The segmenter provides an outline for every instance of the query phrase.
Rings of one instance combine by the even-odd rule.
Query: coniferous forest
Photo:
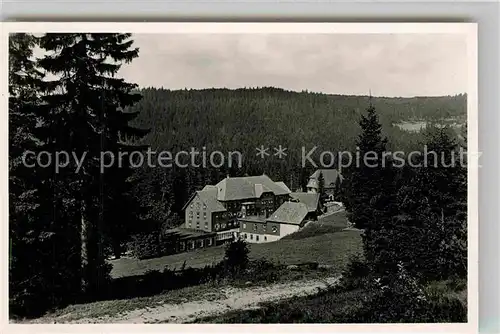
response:
[[[207,151],[218,150],[223,152],[238,151],[242,153],[242,169],[237,168],[235,162],[230,169],[227,164],[219,169],[188,168],[179,173],[173,169],[139,171],[138,175],[145,175],[143,180],[147,188],[164,187],[166,193],[156,190],[156,198],[147,198],[148,203],[155,203],[160,200],[158,214],[163,210],[163,219],[172,211],[178,214],[193,190],[200,190],[206,184],[214,184],[227,175],[235,176],[268,174],[272,179],[284,181],[292,189],[304,187],[304,174],[308,178],[316,168],[308,162],[302,169],[301,148],[305,148],[306,154],[316,147],[311,157],[318,165],[320,153],[325,150],[335,152],[343,151],[356,152],[356,141],[360,131],[358,122],[370,103],[369,96],[348,96],[286,91],[278,88],[184,90],[174,91],[152,88],[140,89],[142,100],[130,108],[130,112],[137,112],[139,116],[131,123],[139,128],[151,130],[141,143],[150,146],[152,151],[168,150],[172,151],[187,150],[193,147],[201,151],[204,146]],[[386,150],[408,152],[422,150],[426,140],[423,133],[405,131],[392,124],[415,119],[431,122],[451,118],[463,120],[466,115],[466,95],[444,97],[388,98],[371,98],[372,103],[380,118],[384,133],[390,139]],[[271,147],[281,145],[287,148],[289,154],[283,159],[271,156],[264,161],[255,158],[256,148],[262,145]],[[184,178],[181,189],[174,190],[174,199],[168,199],[169,187],[175,186],[174,175]],[[146,188],[141,184],[139,191]],[[331,167],[337,167],[337,160]],[[144,191],[152,196],[154,192]],[[327,165],[331,161],[325,158]]]
[[[116,75],[121,66],[140,56],[140,50],[135,48],[131,34],[46,34],[41,37],[20,33],[9,37],[9,231],[10,235],[9,296],[11,317],[38,316],[49,310],[70,304],[99,300],[111,285],[109,257],[119,258],[139,235],[153,235],[182,223],[182,208],[193,192],[229,176],[260,175],[264,173],[276,181],[283,181],[293,191],[304,188],[309,176],[319,167],[301,164],[301,149],[319,148],[311,157],[317,162],[321,151],[402,152],[421,151],[425,145],[451,162],[453,151],[466,146],[466,95],[404,98],[335,95],[304,91],[294,92],[272,87],[236,89],[172,90],[160,88],[142,88]],[[345,178],[340,193],[351,223],[363,231],[363,259],[354,260],[344,276],[351,284],[356,276],[360,287],[365,281],[374,292],[363,313],[353,315],[352,321],[449,321],[438,306],[424,303],[418,286],[433,281],[467,277],[467,168],[462,166],[422,168],[395,167],[390,159],[386,167],[347,167],[341,170]],[[243,157],[242,165],[200,168],[134,166],[130,160],[120,167],[113,166],[102,171],[100,165],[101,152],[163,151],[188,151],[193,147],[198,150],[239,151]],[[33,157],[22,160],[25,151],[54,153],[64,151],[87,155],[81,167],[73,160],[56,172],[52,166],[42,168]],[[283,160],[272,156],[265,160],[256,158],[256,147],[287,147],[287,155]],[[394,124],[415,121],[427,123],[426,130],[407,132]],[[42,57],[34,58],[35,47],[47,51]],[[396,300],[403,305],[397,312],[389,308]],[[428,309],[442,317],[431,318]],[[460,123],[460,127],[449,126],[445,122]],[[330,168],[339,168],[337,160]],[[404,154],[404,160],[415,159]]]

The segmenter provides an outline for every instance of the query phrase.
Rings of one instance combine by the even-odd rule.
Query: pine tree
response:
[[[41,79],[41,74],[37,71],[31,58],[36,41],[35,36],[21,33],[10,35],[9,40],[9,180],[11,219],[29,213],[35,210],[33,206],[36,189],[33,189],[33,173],[27,166],[34,162],[26,155],[26,165],[23,161],[24,154],[28,151],[36,151],[41,144],[34,134],[36,123],[36,108],[37,100],[36,81]]]
[[[430,152],[436,152],[440,161],[434,166],[428,166],[422,170],[422,186],[425,196],[429,199],[430,209],[435,217],[434,222],[436,234],[442,237],[438,248],[442,265],[438,270],[445,276],[455,276],[465,277],[467,272],[467,250],[466,246],[467,236],[466,232],[467,216],[467,181],[466,166],[461,166],[458,160],[459,146],[455,134],[451,128],[446,127],[430,130],[427,145]]]
[[[192,193],[190,193],[190,184],[188,176],[185,168],[174,167],[172,171],[173,175],[172,189],[174,196],[174,202],[173,211],[177,213],[181,213],[183,207],[189,198]]]
[[[452,166],[452,154],[458,154],[456,143],[447,129],[430,126],[426,130],[428,138],[427,143],[429,153],[427,157],[421,156],[413,159],[412,164],[422,166],[414,168],[406,167],[402,174],[397,199],[398,212],[392,232],[391,240],[394,246],[390,253],[384,253],[385,258],[398,258],[413,275],[423,281],[444,279],[454,276],[464,277],[466,273],[466,203],[467,195],[466,168],[458,165],[459,161],[457,156],[456,166]]]
[[[321,202],[324,203],[326,198],[325,197],[325,182],[324,177],[322,172],[320,172],[318,176],[317,183],[318,181],[318,191],[320,199]]]
[[[334,200],[337,201],[342,201],[341,190],[341,176],[339,173],[339,175],[335,181],[334,190]]]
[[[172,208],[174,204],[174,195],[172,181],[172,174],[167,168],[153,168],[145,167],[136,171],[134,178],[134,198],[140,203],[141,211],[141,219],[149,222],[149,225],[160,226],[168,217],[172,212]],[[136,230],[133,232],[140,232],[140,230]],[[148,227],[147,230],[152,229]]]
[[[248,266],[249,260],[248,255],[250,251],[247,243],[241,239],[233,241],[226,246],[225,251],[224,261],[226,268],[232,276],[236,276],[242,273]]]
[[[387,138],[382,138],[381,127],[375,109],[371,104],[367,110],[367,115],[363,115],[360,121],[362,132],[357,143],[359,150],[359,164],[351,169],[349,177],[349,190],[345,192],[349,220],[355,227],[364,229],[363,242],[365,258],[372,268],[380,274],[387,274],[395,270],[398,262],[393,258],[388,258],[385,254],[391,251],[391,237],[394,226],[394,218],[396,214],[396,201],[395,180],[396,173],[392,165],[391,159],[385,157]]]
[[[61,175],[53,175],[55,201],[61,201],[64,205],[56,209],[57,215],[69,202],[71,215],[69,223],[73,229],[80,231],[81,241],[80,256],[81,260],[82,290],[89,295],[94,295],[104,288],[108,277],[109,268],[105,263],[105,234],[122,239],[123,222],[133,223],[134,217],[127,214],[127,209],[131,207],[127,201],[129,189],[127,179],[130,175],[128,161],[122,161],[121,169],[115,165],[101,173],[101,153],[111,151],[118,160],[118,152],[130,152],[145,147],[137,147],[129,144],[130,140],[137,140],[148,132],[128,126],[138,113],[124,113],[124,109],[138,101],[140,96],[131,92],[137,87],[115,76],[123,63],[129,62],[138,56],[138,49],[131,49],[133,42],[130,38],[130,34],[102,34],[74,33],[70,34],[47,34],[42,37],[40,45],[48,54],[38,63],[46,72],[55,75],[56,79],[48,82],[43,86],[46,90],[44,120],[48,127],[45,139],[54,151],[74,152],[78,157],[86,154],[80,173],[75,173],[74,164],[70,164]],[[61,188],[65,189],[69,194],[61,194]],[[57,216],[57,224],[63,224]],[[114,241],[115,247],[122,241]]]
[[[424,281],[457,277],[465,277],[467,272],[467,191],[466,166],[461,166],[458,157],[459,146],[452,133],[452,129],[432,127],[427,129],[428,142],[427,140],[428,156],[420,158],[417,162],[423,165],[416,171],[415,175],[401,191],[399,207],[406,226],[414,226],[418,227],[417,231],[407,238],[406,260],[408,264],[408,268],[419,274]]]
[[[37,70],[32,59],[34,47],[37,41],[34,36],[22,33],[9,35],[9,239],[10,243],[9,270],[9,291],[11,312],[26,315],[33,315],[43,311],[42,301],[50,303],[43,291],[49,283],[46,274],[47,259],[41,251],[51,237],[41,221],[36,219],[39,212],[41,192],[34,156],[25,155],[29,150],[37,154],[41,148],[42,144],[36,137],[36,109],[38,102],[37,82],[41,79],[42,75]]]
[[[359,165],[354,166],[351,170],[348,187],[349,187],[347,204],[349,213],[348,216],[350,221],[358,228],[362,229],[368,227],[373,220],[373,213],[370,209],[370,205],[373,197],[381,193],[386,181],[384,175],[382,165],[382,153],[386,151],[387,138],[382,138],[381,128],[375,108],[371,105],[367,110],[367,114],[362,116],[359,123],[362,131],[356,144],[359,149]],[[375,156],[375,159],[371,160],[366,164],[363,157],[370,157]]]
[[[307,190],[307,186],[309,179],[310,176],[307,168],[300,168],[300,188],[302,192],[306,192]]]

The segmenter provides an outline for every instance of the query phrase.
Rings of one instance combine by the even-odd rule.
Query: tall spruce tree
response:
[[[33,48],[36,43],[36,38],[30,34],[19,33],[9,36],[9,180],[11,219],[15,219],[19,215],[27,214],[34,210],[33,203],[33,198],[35,194],[33,172],[28,166],[32,164],[31,156],[23,156],[29,151],[36,152],[41,143],[34,134],[36,125],[36,106],[38,102],[37,91],[37,83],[41,78],[41,74],[36,69],[32,60]]]
[[[373,197],[381,193],[383,186],[382,180],[383,176],[382,167],[382,153],[386,151],[387,138],[383,138],[381,133],[382,127],[378,120],[378,116],[374,107],[371,104],[367,110],[366,115],[362,115],[359,124],[362,131],[356,143],[359,150],[359,158],[356,166],[350,167],[349,186],[349,198],[347,202],[349,212],[348,217],[351,223],[358,228],[364,229],[370,225],[373,220],[373,213],[370,209],[370,204]],[[365,161],[365,157],[370,161]]]
[[[439,161],[435,164],[428,166],[421,171],[422,187],[425,197],[429,199],[430,210],[434,218],[431,222],[436,234],[439,238],[438,250],[440,262],[436,271],[442,277],[458,276],[464,278],[467,272],[467,166],[461,165],[459,160],[460,148],[456,134],[452,128],[446,127],[430,128],[427,144],[429,154],[436,153]]]
[[[359,123],[362,130],[357,143],[360,158],[354,167],[350,167],[349,184],[349,190],[345,192],[349,220],[355,227],[364,229],[363,240],[365,257],[375,270],[384,273],[391,270],[396,270],[397,262],[387,258],[383,255],[391,248],[391,240],[387,237],[391,232],[394,217],[396,212],[395,189],[395,173],[391,159],[385,156],[387,139],[382,137],[380,124],[375,108],[370,104],[366,115],[363,115]]]
[[[37,122],[36,117],[36,107],[38,103],[37,81],[41,80],[42,75],[36,68],[32,59],[33,51],[37,41],[35,37],[29,34],[17,33],[9,35],[9,237],[10,245],[9,268],[9,296],[11,312],[26,315],[33,315],[43,311],[42,306],[42,301],[48,304],[51,300],[43,292],[50,283],[45,274],[47,266],[47,257],[43,257],[43,248],[49,243],[51,235],[45,228],[43,222],[37,219],[40,206],[40,197],[43,197],[39,187],[40,183],[38,177],[33,155],[24,155],[29,151],[36,153],[41,149],[42,143],[36,138],[35,131]]]
[[[310,175],[308,169],[304,167],[302,167],[301,169],[300,167],[300,172],[299,176],[300,182],[300,191],[305,192],[307,191],[307,186],[309,179]]]
[[[141,220],[147,221],[147,224],[143,224],[141,228],[132,232],[142,232],[149,231],[158,227],[165,222],[172,212],[172,207],[174,204],[174,195],[172,183],[173,173],[167,168],[155,168],[145,167],[136,171],[134,178],[134,196],[140,204],[141,210]]]
[[[322,172],[320,172],[318,176],[317,183],[318,181],[318,189],[319,197],[321,202],[324,203],[326,199],[325,188],[325,180]]]
[[[334,188],[334,200],[337,201],[342,201],[341,190],[341,182],[342,184],[341,177],[342,177],[339,173],[339,175],[335,181]]]
[[[466,177],[467,167],[461,165],[459,159],[459,146],[451,129],[429,126],[427,130],[427,153],[412,163],[422,165],[414,171],[413,175],[399,191],[398,200],[400,226],[413,231],[397,232],[401,237],[406,236],[401,246],[399,255],[405,263],[407,268],[424,281],[450,278],[454,276],[465,277],[467,272],[467,244],[467,181]]]
[[[68,224],[73,229],[80,232],[80,249],[76,252],[80,254],[82,291],[89,296],[96,294],[106,286],[109,270],[105,262],[106,235],[114,240],[113,244],[116,248],[125,236],[120,231],[126,231],[125,225],[134,222],[134,213],[127,210],[134,207],[128,201],[130,189],[127,183],[130,172],[128,159],[124,159],[119,166],[117,161],[109,168],[101,172],[101,153],[110,152],[117,160],[120,152],[129,152],[145,148],[129,144],[131,140],[136,140],[145,135],[147,131],[133,128],[129,124],[138,114],[124,112],[124,108],[132,105],[141,98],[132,92],[137,86],[115,76],[123,63],[128,63],[138,56],[138,49],[132,48],[131,34],[107,34],[71,33],[69,34],[47,34],[40,38],[40,45],[48,54],[38,62],[40,67],[55,77],[53,81],[48,81],[43,85],[46,92],[43,119],[49,130],[45,132],[45,139],[52,151],[65,151],[84,158],[81,168],[77,174],[75,163],[71,161],[63,171],[57,175],[52,175],[54,190],[54,202],[63,204],[56,208],[54,219],[58,225]],[[68,221],[61,221],[60,213],[61,209],[69,209]],[[111,154],[105,154],[107,160]]]
[[[41,79],[41,74],[37,71],[31,58],[33,54],[33,48],[36,43],[36,38],[30,34],[19,33],[9,36],[9,200],[11,233],[13,228],[20,227],[21,221],[34,212],[37,206],[35,196],[36,191],[34,184],[33,171],[27,166],[32,164],[31,157],[24,155],[29,151],[36,151],[41,144],[37,139],[34,133],[36,125],[36,116],[35,111],[37,99],[36,81]]]

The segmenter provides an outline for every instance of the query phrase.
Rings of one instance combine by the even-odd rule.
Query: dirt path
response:
[[[338,277],[333,277],[320,280],[301,281],[271,285],[266,287],[234,288],[222,288],[224,297],[220,299],[211,301],[203,300],[193,301],[177,304],[165,304],[155,307],[139,309],[111,317],[105,317],[94,319],[85,318],[68,322],[64,320],[64,316],[52,320],[57,323],[128,323],[142,324],[145,323],[184,323],[208,316],[211,316],[234,310],[246,309],[258,307],[259,303],[279,300],[296,296],[303,296],[317,293],[321,289],[333,285],[338,281]]]

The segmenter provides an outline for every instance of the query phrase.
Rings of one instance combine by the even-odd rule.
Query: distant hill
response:
[[[358,120],[369,104],[369,96],[328,95],[319,93],[293,92],[277,88],[239,89],[170,90],[150,88],[140,90],[144,98],[130,110],[141,112],[134,125],[153,129],[145,141],[156,148],[169,149],[175,146],[182,147],[199,147],[203,146],[226,149],[252,150],[262,144],[281,144],[287,147],[318,146],[334,150],[354,148],[354,142],[359,132]],[[421,120],[431,120],[455,117],[466,118],[466,95],[456,96],[400,98],[372,97],[372,102],[378,112],[385,131],[396,149],[404,149],[417,139],[419,135],[411,134],[391,125],[400,121]]]
[[[151,132],[143,141],[155,150],[167,150],[175,153],[182,150],[188,151],[193,147],[198,150],[227,152],[237,150],[243,154],[243,167],[239,169],[223,167],[214,169],[192,168],[174,170],[170,168],[143,168],[136,173],[139,180],[136,195],[145,205],[155,207],[149,211],[155,213],[157,220],[163,220],[171,205],[174,212],[181,213],[181,209],[194,190],[203,188],[205,184],[215,184],[228,174],[233,176],[266,174],[276,181],[283,181],[294,190],[304,182],[315,168],[309,164],[305,170],[301,168],[301,151],[303,147],[306,152],[318,147],[312,157],[317,162],[320,153],[326,150],[334,153],[347,150],[355,152],[357,138],[360,131],[358,121],[370,102],[369,96],[349,96],[302,92],[292,92],[276,88],[240,89],[171,90],[148,88],[140,91],[144,98],[129,110],[140,113],[134,125],[143,128],[150,128]],[[393,125],[402,121],[466,118],[466,95],[457,96],[401,98],[372,97],[372,102],[379,114],[383,129],[389,140],[389,149],[408,151],[422,148],[422,133],[410,132]],[[264,159],[256,158],[256,148],[262,145],[268,149],[269,156]],[[280,144],[286,149],[287,156],[281,159],[272,155]]]

